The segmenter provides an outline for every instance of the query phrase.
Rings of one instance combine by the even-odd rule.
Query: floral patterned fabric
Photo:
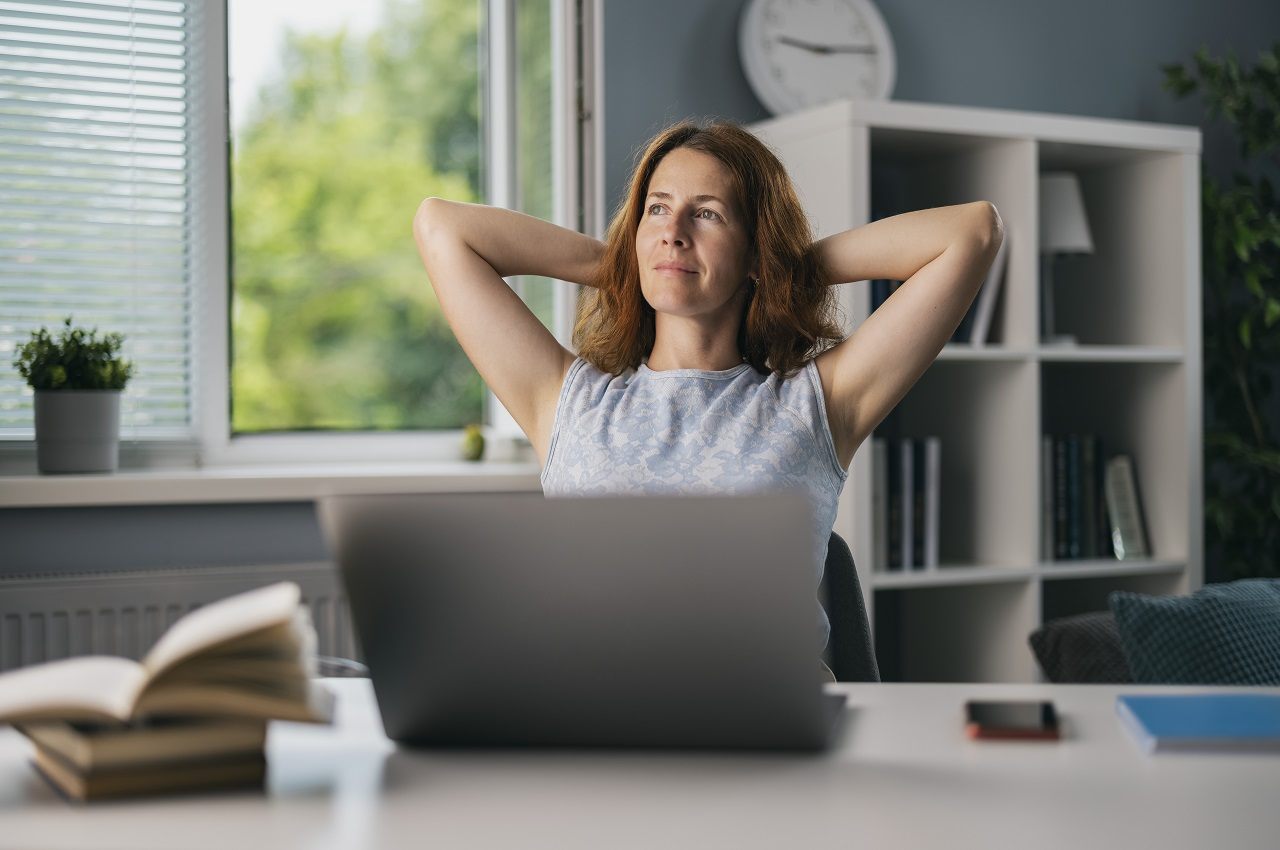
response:
[[[558,401],[547,460],[540,479],[546,496],[745,494],[784,489],[797,490],[809,499],[813,523],[811,563],[815,592],[820,581],[840,493],[848,474],[837,461],[816,366],[812,361],[790,378],[757,373],[747,362],[722,371],[682,369],[653,372],[646,364],[617,376],[605,373],[579,358],[570,366]],[[819,605],[821,641],[825,645],[830,626]]]

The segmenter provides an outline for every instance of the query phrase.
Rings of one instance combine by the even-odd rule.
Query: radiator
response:
[[[173,622],[195,608],[230,595],[282,580],[297,582],[316,628],[319,654],[357,660],[358,656],[348,608],[332,563],[178,569],[32,577],[0,578],[0,671],[72,656],[102,654],[140,659]]]

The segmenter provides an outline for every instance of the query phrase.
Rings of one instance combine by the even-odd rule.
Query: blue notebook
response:
[[[1177,694],[1122,696],[1117,697],[1117,711],[1125,725],[1147,752],[1177,750],[1280,751],[1280,695],[1232,694]]]

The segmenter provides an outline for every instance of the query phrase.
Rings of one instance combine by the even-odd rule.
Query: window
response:
[[[55,332],[69,314],[75,324],[125,334],[124,355],[135,363],[135,375],[122,398],[122,438],[130,439],[182,438],[191,433],[191,266],[192,190],[200,176],[193,156],[191,46],[199,37],[202,21],[194,5],[174,0],[96,0],[92,3],[0,2],[5,45],[0,61],[0,437],[12,440],[32,439],[32,393],[12,366],[16,346],[42,325]]]
[[[231,424],[233,433],[320,430],[410,430],[460,427],[482,419],[484,387],[445,323],[410,236],[410,220],[421,198],[434,194],[471,202],[484,202],[481,109],[483,5],[475,0],[422,0],[410,3],[366,3],[361,0],[285,3],[230,0],[228,24],[228,64],[231,87]]]
[[[229,0],[229,5],[163,0],[101,0],[60,3],[0,2],[8,46],[0,66],[0,356],[11,361],[14,345],[39,325],[54,327],[73,306],[75,321],[126,334],[126,354],[139,366],[124,398],[126,442],[187,437],[193,462],[403,458],[405,446],[429,447],[424,458],[456,456],[457,426],[499,414],[443,322],[408,229],[418,200],[432,193],[508,206],[579,228],[588,221],[582,165],[601,138],[582,105],[597,27],[594,0]],[[570,286],[550,280],[511,280],[542,319],[566,339],[573,309]],[[31,400],[14,369],[0,368],[0,437],[31,441]]]

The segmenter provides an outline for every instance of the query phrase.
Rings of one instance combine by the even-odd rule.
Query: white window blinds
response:
[[[56,335],[66,315],[77,325],[125,335],[124,355],[134,362],[135,372],[122,399],[122,437],[134,439],[183,437],[191,434],[191,155],[190,64],[198,4],[169,0],[96,0],[92,2],[0,2],[0,438],[32,438],[32,395],[12,365],[16,346],[42,325]]]

